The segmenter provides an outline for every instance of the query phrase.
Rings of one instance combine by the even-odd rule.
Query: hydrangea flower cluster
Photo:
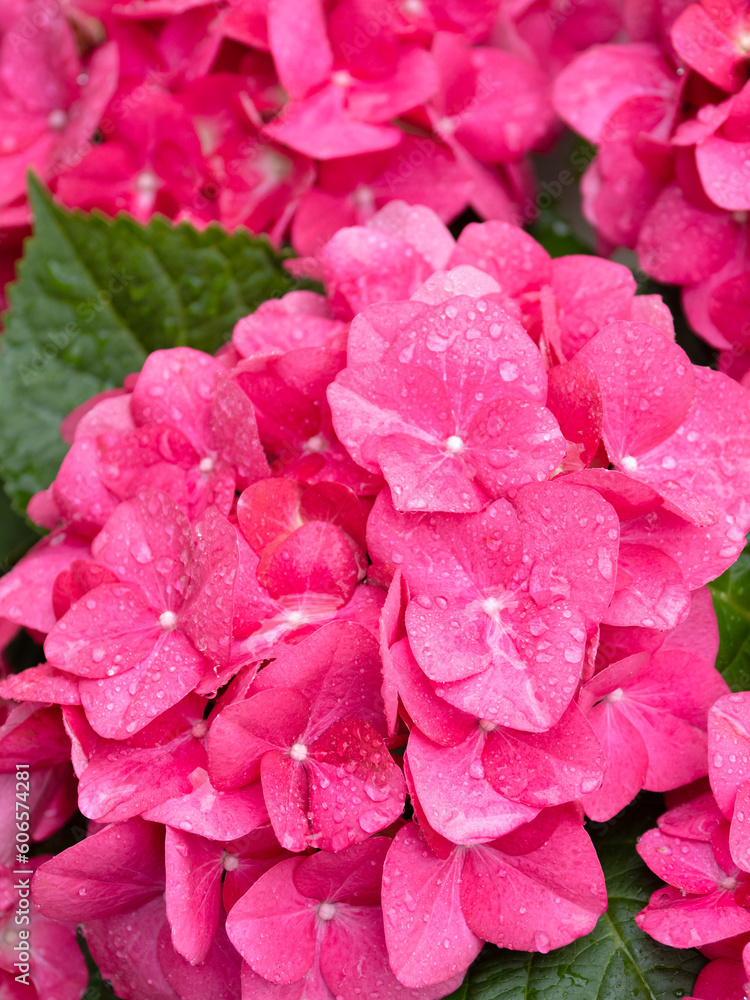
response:
[[[750,268],[747,255],[748,212],[750,205],[747,57],[750,26],[746,4],[731,0],[702,0],[690,3],[626,4],[627,43],[593,46],[573,60],[555,79],[554,104],[561,117],[599,150],[581,182],[585,215],[598,231],[605,252],[619,245],[635,249],[645,272],[660,281],[683,285],[683,303],[690,325],[720,352],[721,369],[746,382],[750,363]]]
[[[44,642],[45,662],[3,679],[0,694],[11,703],[0,736],[4,772],[24,749],[36,800],[31,834],[39,840],[78,808],[89,819],[88,838],[38,866],[32,891],[44,918],[84,926],[91,953],[123,998],[288,997],[444,997],[454,990],[484,942],[544,953],[590,932],[607,905],[604,878],[583,820],[613,817],[640,789],[671,790],[707,775],[707,710],[728,688],[714,666],[718,632],[706,583],[736,560],[750,524],[750,405],[746,391],[725,375],[693,366],[674,341],[669,312],[657,296],[637,296],[630,271],[609,261],[572,257],[554,260],[521,229],[498,221],[469,225],[456,241],[431,209],[396,202],[289,266],[324,280],[327,295],[297,290],[243,318],[216,358],[186,347],[153,352],[137,375],[76,409],[62,426],[71,447],[51,487],[32,499],[28,514],[50,532],[0,583],[0,613],[8,636],[21,626]],[[45,795],[54,768],[66,776]]]
[[[673,794],[670,810],[658,819],[658,829],[649,830],[640,840],[637,849],[650,868],[668,884],[654,893],[647,907],[635,918],[642,928],[659,941],[679,948],[698,947],[710,960],[699,976],[694,991],[695,1000],[745,1000],[750,985],[750,911],[747,891],[750,884],[750,813],[747,800],[750,795],[750,694],[745,692],[722,696],[710,710],[708,721],[709,777]]]
[[[586,45],[610,39],[621,23],[615,0],[560,10],[549,0],[529,5],[502,5],[496,0],[181,0],[5,0],[0,16],[0,100],[5,126],[0,151],[1,285],[9,279],[30,219],[24,193],[27,171],[32,167],[68,206],[128,212],[142,222],[157,212],[201,226],[216,220],[231,230],[240,224],[279,240],[290,229],[295,246],[306,253],[321,246],[340,226],[364,222],[388,200],[425,201],[447,222],[470,205],[484,218],[511,219],[535,190],[525,154],[551,138],[554,118],[550,96],[550,73]]]

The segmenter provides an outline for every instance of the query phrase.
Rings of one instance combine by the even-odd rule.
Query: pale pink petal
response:
[[[635,916],[636,923],[641,929],[661,943],[677,948],[697,947],[750,931],[750,911],[736,903],[731,892],[719,890],[707,896],[684,895],[680,889],[666,886],[653,894],[647,907]]]
[[[665,630],[673,630],[686,619],[690,606],[690,595],[679,567],[669,556],[657,549],[647,546],[623,543],[620,547],[618,558],[618,581],[627,581],[626,585],[615,590],[611,603],[601,619],[604,623],[620,626],[640,626]]]
[[[709,894],[719,888],[726,877],[726,873],[717,864],[711,844],[668,835],[659,829],[649,829],[641,836],[637,844],[637,851],[652,871],[671,886],[677,887],[686,893],[701,894]]]
[[[727,818],[731,819],[736,796],[740,788],[750,777],[750,693],[737,693],[727,695],[719,699],[709,712],[709,723],[708,767],[712,790],[720,808]]]

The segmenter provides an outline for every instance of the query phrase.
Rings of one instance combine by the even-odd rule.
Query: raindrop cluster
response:
[[[154,352],[125,383],[80,405],[61,426],[70,447],[53,484],[30,501],[28,515],[49,532],[0,583],[3,644],[22,627],[44,645],[45,662],[3,678],[2,776],[22,758],[31,766],[30,837],[40,841],[65,824],[77,806],[89,821],[86,839],[38,864],[33,883],[36,918],[70,934],[81,923],[94,959],[124,1000],[330,996],[344,1000],[446,997],[485,943],[545,953],[590,932],[607,905],[604,878],[583,819],[609,820],[643,788],[664,792],[733,768],[728,747],[707,748],[708,709],[728,691],[714,664],[719,636],[706,583],[733,564],[750,526],[750,403],[745,389],[725,375],[693,366],[674,340],[670,314],[658,296],[638,295],[628,269],[584,256],[553,259],[522,229],[499,221],[468,225],[456,241],[432,209],[393,201],[364,225],[342,229],[316,253],[288,266],[324,282],[325,294],[296,290],[243,318],[216,357],[185,347]],[[0,861],[10,869],[16,861],[6,841]]]

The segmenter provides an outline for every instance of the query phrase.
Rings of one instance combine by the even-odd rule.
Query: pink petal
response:
[[[567,358],[573,357],[598,332],[616,320],[629,319],[635,295],[636,285],[631,272],[624,266],[611,261],[579,255],[569,255],[552,260],[552,285],[557,305],[557,317],[562,336],[562,344]]]
[[[464,742],[452,747],[436,745],[415,728],[411,730],[406,756],[415,794],[429,823],[438,834],[455,843],[466,844],[479,843],[497,838],[534,818],[539,810],[509,800],[486,780],[483,759],[485,733],[478,726]]]
[[[683,9],[671,28],[670,37],[677,53],[687,64],[715,85],[730,92],[739,90],[745,79],[742,54],[728,35],[733,25],[723,23],[724,31],[711,16],[700,4],[694,3]]]
[[[592,46],[570,63],[556,78],[553,94],[554,105],[559,115],[577,132],[593,143],[599,143],[605,122],[616,109],[627,100],[640,94],[662,94],[669,98],[675,88],[674,78],[658,46],[644,43]]]
[[[230,939],[245,960],[256,972],[272,982],[282,984],[296,982],[309,970],[315,960],[316,900],[303,895],[296,889],[293,876],[303,859],[291,859],[281,862],[261,877],[236,904],[227,918],[227,932]]]
[[[587,487],[595,490],[609,503],[614,507],[621,521],[627,521],[654,510],[662,504],[661,497],[653,488],[618,471],[598,468],[590,468],[571,474],[560,481]]]
[[[308,816],[309,808],[308,774],[305,768],[287,754],[275,749],[264,754],[261,763],[261,778],[264,797],[275,835],[284,849],[297,852],[305,850],[312,844],[310,824]]]
[[[141,371],[131,398],[131,411],[137,425],[156,422],[170,424],[182,430],[201,455],[207,451],[210,440],[210,400],[218,375],[224,371],[219,361],[204,353],[185,346],[151,352]]]
[[[693,990],[694,1000],[744,1000],[745,986],[747,978],[741,963],[729,960],[718,959],[709,962],[700,972]]]
[[[687,616],[690,606],[690,595],[680,570],[676,563],[666,554],[648,546],[623,543],[619,549],[618,571],[627,574],[628,583],[626,587],[616,590],[610,604],[602,618],[603,623],[620,626],[640,626],[665,630],[676,628]]]
[[[207,739],[209,773],[217,788],[224,789],[238,788],[256,780],[260,774],[260,762],[264,754],[273,749],[287,749],[297,742],[307,726],[310,714],[310,701],[299,691],[280,688],[259,691],[247,700],[227,705],[214,717]]]
[[[88,543],[64,531],[58,531],[38,542],[0,581],[0,616],[13,622],[43,633],[49,633],[56,621],[52,603],[53,584],[58,574],[67,568],[74,560],[88,558]]]
[[[750,931],[750,911],[737,905],[731,892],[718,891],[706,896],[685,895],[679,890],[668,885],[653,894],[649,903],[635,918],[637,924],[641,929],[661,943],[678,948],[697,947]]]
[[[456,244],[450,232],[437,215],[432,210],[421,205],[413,206],[401,201],[391,201],[369,220],[368,227],[399,237],[413,246],[430,265],[436,270],[446,267]]]
[[[249,399],[233,379],[227,377],[218,379],[212,402],[211,429],[213,439],[219,458],[235,469],[239,489],[268,475],[270,470],[260,441],[253,407]]]
[[[256,782],[237,790],[223,791],[216,790],[208,779],[206,771],[198,767],[190,776],[195,789],[188,794],[167,800],[145,813],[144,817],[155,822],[173,826],[211,840],[225,841],[242,837],[268,822],[268,815],[260,783]]]
[[[255,690],[277,687],[294,688],[311,703],[307,734],[312,740],[321,734],[334,719],[353,718],[369,722],[384,737],[386,732],[381,694],[381,665],[377,639],[362,626],[349,621],[329,622],[298,644],[280,648],[273,663],[265,667],[255,681]]]
[[[719,807],[727,818],[731,819],[737,794],[744,783],[750,779],[750,693],[728,694],[718,700],[711,709],[708,716],[709,722],[708,767],[711,787]],[[731,755],[737,759],[731,761]]]
[[[551,275],[551,264],[549,256],[540,244],[520,228],[507,222],[489,221],[481,224],[470,223],[463,229],[458,239],[456,247],[448,266],[473,265],[494,278],[506,294],[515,298],[530,289],[536,289],[549,280]]]
[[[51,919],[74,922],[126,912],[162,894],[164,889],[163,832],[158,826],[136,818],[124,823],[108,826],[45,862],[37,871],[34,878],[33,900],[40,910]]]
[[[349,118],[345,108],[346,95],[343,88],[335,85],[329,85],[309,96],[287,104],[284,112],[264,127],[263,134],[276,141],[312,158],[324,160],[391,149],[398,144],[401,132],[389,125],[372,125]]]
[[[600,822],[609,820],[634,799],[644,786],[649,762],[648,751],[636,727],[615,705],[605,699],[586,712],[586,716],[601,744],[605,760],[604,776],[601,787],[590,792],[581,799],[588,817]]]
[[[656,819],[660,830],[671,836],[707,842],[712,842],[718,828],[724,824],[725,820],[715,801],[711,792],[707,792],[669,810]]]
[[[87,593],[102,584],[118,582],[114,573],[106,567],[90,561],[81,559],[74,559],[68,568],[59,573],[54,582],[52,593],[52,602],[55,615],[58,620],[69,610],[72,604],[76,602]]]
[[[545,952],[574,940],[590,931],[606,907],[606,893],[603,875],[593,845],[584,830],[575,807],[562,806],[541,813],[537,819],[493,844],[474,847],[468,852],[461,888],[461,902],[468,924],[476,933],[501,947]]]
[[[375,730],[368,723],[345,720],[333,724],[312,744],[305,765],[308,775],[312,841],[323,850],[340,850],[385,828],[402,815],[405,799],[405,785],[403,775]]]
[[[689,203],[675,183],[664,188],[649,211],[642,225],[636,249],[643,268],[658,281],[680,284],[692,284],[708,277],[722,268],[734,254],[738,231],[737,224],[729,213],[720,211],[708,212]]]
[[[480,510],[486,501],[486,494],[469,479],[462,463],[446,451],[442,443],[422,440],[418,437],[405,434],[392,434],[378,441],[376,452],[378,464],[389,486],[397,509],[407,512],[416,511],[443,511],[457,513],[472,513]]]
[[[383,928],[383,917],[379,907],[363,907],[349,910],[341,920],[333,920],[321,947],[321,971],[326,982],[335,994],[349,1000],[355,1000],[363,994],[368,995],[374,992],[387,991],[387,997],[397,1000],[415,997],[414,991],[401,983],[391,971]],[[445,981],[420,990],[417,996],[426,1000],[438,1000],[460,986],[462,975],[461,969]]]
[[[603,437],[610,457],[629,472],[632,458],[659,444],[680,426],[695,396],[695,379],[692,366],[682,349],[666,340],[660,332],[646,324],[615,322],[601,332],[578,353],[577,360],[594,371],[598,379],[603,399]]]
[[[388,837],[376,837],[337,853],[323,851],[307,857],[293,875],[295,885],[302,894],[323,901],[342,902],[361,907],[379,906],[383,863],[391,842]]]
[[[515,801],[537,809],[561,804],[578,799],[600,784],[605,765],[605,758],[596,733],[573,701],[557,724],[544,733],[528,733],[499,728],[489,732],[482,759],[488,782],[500,793]]]
[[[584,468],[590,463],[598,448],[602,430],[602,401],[596,376],[584,366],[574,362],[555,366],[548,371],[548,387],[547,406],[559,424],[560,430],[569,443],[565,464],[566,470],[576,471]]]
[[[45,702],[63,705],[80,705],[80,698],[77,680],[45,663],[26,669],[19,674],[10,674],[0,682],[0,697],[8,700]]]
[[[86,921],[82,929],[93,958],[105,979],[110,980],[118,996],[135,998],[148,996],[151,1000],[181,1000],[166,980],[160,965],[158,955],[158,939],[167,921],[162,898],[148,902],[135,911]]]
[[[272,598],[279,599],[285,595],[306,593],[331,596],[335,606],[343,606],[351,597],[359,576],[357,561],[351,542],[338,526],[320,521],[310,521],[285,538],[279,538],[265,549],[258,566],[258,582],[267,589]]]
[[[717,864],[711,844],[687,840],[680,837],[675,838],[657,829],[651,829],[642,835],[637,844],[638,853],[653,872],[670,885],[678,888],[684,892],[703,895],[714,892],[726,878],[726,874]]]
[[[104,677],[117,675],[136,667],[150,657],[157,656],[170,635],[160,627],[158,612],[153,609],[139,589],[119,583],[108,583],[97,587],[75,603],[51,631],[45,642],[45,653],[51,665],[82,677]]]
[[[390,649],[393,680],[397,687],[397,693],[413,725],[434,743],[450,747],[465,741],[476,727],[476,719],[454,708],[436,695],[434,687],[420,669],[410,649],[408,640],[403,638]]]
[[[566,445],[555,417],[547,408],[526,400],[498,399],[481,409],[474,417],[467,433],[466,462],[476,469],[476,479],[491,497],[497,498],[503,495],[513,495],[518,487],[547,478],[558,466],[564,457]]]
[[[205,766],[205,752],[196,740],[181,736],[161,746],[150,748],[136,748],[103,740],[97,747],[79,781],[79,806],[84,815],[101,822],[117,822],[145,812],[169,798],[190,792],[192,788],[188,776],[196,767]]]
[[[281,85],[293,99],[301,98],[327,79],[332,68],[333,58],[328,40],[323,9],[319,0],[304,0],[303,4],[292,0],[270,0],[268,7],[268,34],[269,44]]]
[[[171,938],[176,951],[194,965],[205,961],[218,927],[219,917],[223,849],[219,845],[185,832],[167,827],[165,843],[165,859],[167,880],[166,899],[167,918],[171,927]]]
[[[124,673],[99,679],[82,678],[79,685],[81,703],[92,726],[99,735],[108,739],[125,739],[146,726],[151,720],[183,699],[196,685],[203,675],[206,661],[179,631],[175,630],[159,641],[149,656]]]
[[[440,860],[430,852],[416,825],[412,823],[402,828],[395,837],[386,859],[383,875],[383,905],[385,936],[391,967],[401,982],[413,988],[441,982],[454,972],[464,970],[480,952],[483,942],[468,927],[462,913],[460,895],[465,852],[455,850],[447,860]]]
[[[750,783],[746,783],[740,786],[736,796],[729,837],[729,845],[732,859],[739,868],[746,871],[750,862]]]
[[[106,565],[123,581],[140,587],[154,608],[160,610],[178,610],[183,602],[185,577],[189,578],[188,564],[191,556],[191,537],[189,523],[183,510],[167,495],[156,490],[142,489],[135,499],[125,501],[119,505],[93,543],[92,552],[96,560]]]
[[[541,606],[555,600],[563,600],[578,608],[593,621],[600,620],[613,592],[618,554],[619,521],[615,512],[608,502],[590,490],[572,485],[568,479],[543,483],[531,484],[519,490],[515,505],[524,535],[524,555],[530,559],[529,592]],[[591,584],[592,572],[597,582],[594,589]]]
[[[175,950],[170,939],[169,928],[165,922],[158,939],[158,960],[165,978],[182,1000],[237,1000],[241,986],[242,959],[227,937],[223,925],[219,926],[215,939],[202,964],[194,965],[187,961]]]

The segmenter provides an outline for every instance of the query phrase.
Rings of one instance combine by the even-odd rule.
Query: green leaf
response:
[[[12,510],[9,498],[0,486],[0,574],[8,570],[27,549],[38,539],[38,535],[31,529],[27,523]]]
[[[560,216],[555,207],[548,209],[540,210],[539,216],[535,222],[529,226],[529,232],[547,251],[552,258],[573,254],[593,254],[594,250],[579,237],[568,222]]]
[[[709,584],[719,627],[720,645],[716,665],[733,691],[750,690],[750,549],[746,549],[732,567],[716,580]]]
[[[17,511],[22,512],[31,495],[50,484],[67,449],[59,435],[60,421],[70,410],[99,391],[121,384],[125,375],[140,369],[149,351],[183,344],[212,353],[230,338],[234,323],[269,298],[280,296],[295,286],[293,279],[282,270],[283,258],[264,240],[239,231],[230,236],[213,226],[200,233],[186,224],[176,226],[158,217],[144,227],[124,215],[112,221],[100,215],[68,211],[55,204],[46,190],[32,176],[28,188],[36,224],[10,294],[11,306],[0,348],[0,464],[7,491]]]
[[[662,884],[643,864],[634,849],[637,836],[652,825],[664,807],[662,797],[645,794],[609,824],[588,824],[607,880],[609,907],[590,935],[546,955],[509,951],[487,946],[469,970],[467,1000],[654,1000],[672,1000],[690,995],[698,972],[706,961],[696,950],[677,950],[658,944],[639,930],[633,919],[655,889]]]

